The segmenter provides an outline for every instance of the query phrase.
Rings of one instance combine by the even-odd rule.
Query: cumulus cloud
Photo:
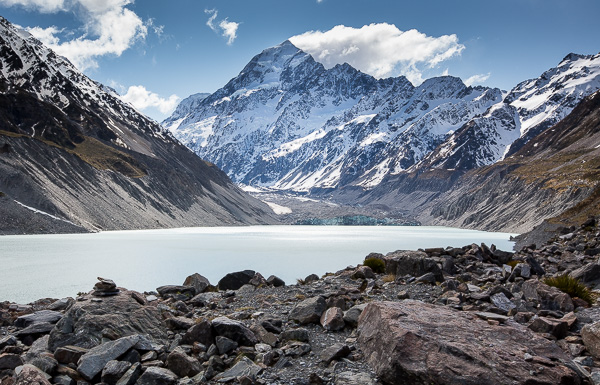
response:
[[[483,83],[488,80],[491,75],[491,73],[486,73],[488,74],[477,74],[470,77],[464,81],[464,84],[468,86],[479,84]]]
[[[145,39],[148,32],[148,28],[137,14],[126,8],[133,0],[0,0],[0,5],[11,6],[21,6],[27,9],[47,13],[54,13],[62,11],[74,12],[83,22],[83,32],[80,36],[73,39],[70,33],[68,39],[62,39],[64,30],[53,26],[47,28],[33,27],[26,28],[31,34],[47,45],[60,55],[66,57],[77,67],[81,70],[98,67],[97,58],[108,54],[119,56],[137,41]]]
[[[230,21],[226,18],[222,20],[217,23],[216,20],[218,16],[218,10],[214,9],[204,9],[206,14],[210,15],[206,23],[207,26],[216,33],[228,39],[226,44],[231,45],[237,37],[237,31],[240,23]]]
[[[399,74],[404,75],[413,83],[418,84],[423,81],[423,70],[436,67],[441,63],[455,56],[460,55],[465,46],[459,43],[456,35],[445,35],[438,37],[431,37],[414,29],[406,31],[399,30],[395,25],[384,23],[366,25],[360,28],[355,28],[338,25],[328,31],[311,31],[290,38],[291,42],[299,48],[310,54],[328,68],[346,62],[358,69],[379,78],[394,76]]]
[[[155,108],[164,114],[169,114],[174,110],[180,100],[178,96],[174,94],[164,99],[157,94],[148,90],[143,86],[140,85],[136,86],[130,86],[125,94],[120,97],[125,102],[129,103],[139,110],[143,111],[149,108]]]

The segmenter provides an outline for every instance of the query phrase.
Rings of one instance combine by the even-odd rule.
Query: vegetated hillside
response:
[[[419,219],[426,223],[436,223],[471,228],[524,232],[548,219],[549,224],[568,226],[583,222],[588,216],[597,214],[600,210],[600,91],[582,101],[565,119],[534,137],[516,153],[498,163],[468,171],[430,170],[394,181],[398,187],[397,191],[362,197],[363,201],[386,203],[396,200],[415,201],[415,195],[425,196],[427,191],[431,192],[416,209]],[[431,185],[431,180],[437,180],[442,172],[449,173],[457,180],[453,183],[449,182],[436,191]]]
[[[122,102],[113,91],[89,79],[63,58],[58,56],[26,32],[16,28],[0,17],[0,190],[4,195],[0,200],[0,233],[25,233],[172,227],[183,226],[273,223],[272,211],[265,205],[242,192],[215,166],[200,159],[155,123]]]

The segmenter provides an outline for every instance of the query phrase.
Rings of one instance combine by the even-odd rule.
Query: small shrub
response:
[[[295,298],[301,301],[305,300],[306,298],[306,296],[302,294],[297,294],[296,293]]]
[[[393,274],[387,274],[382,278],[384,282],[388,283],[389,282],[395,282],[396,276]]]
[[[378,258],[366,258],[363,264],[366,266],[370,267],[373,271],[374,273],[381,274],[385,272],[385,262]]]
[[[522,263],[522,261],[516,260],[512,260],[505,263],[508,265],[513,269],[515,268],[517,264]]]
[[[593,302],[593,300],[590,289],[579,281],[578,279],[572,277],[566,274],[560,276],[548,278],[544,280],[544,284],[555,287],[572,297],[577,297],[585,301],[591,305]]]
[[[297,279],[296,280],[297,284],[300,285],[305,285],[306,283],[304,279],[299,278]]]
[[[0,191],[0,197],[4,197],[6,195],[4,193]]]

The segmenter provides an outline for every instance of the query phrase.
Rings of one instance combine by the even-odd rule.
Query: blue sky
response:
[[[166,117],[179,100],[197,92],[214,92],[237,74],[252,57],[264,49],[296,36],[293,41],[328,66],[346,61],[378,77],[405,75],[415,83],[425,78],[447,74],[458,76],[470,83],[510,89],[520,81],[539,76],[545,70],[556,65],[569,52],[592,54],[600,52],[600,24],[597,19],[600,14],[600,1],[594,0],[475,0],[423,0],[419,1],[379,0],[136,0],[0,0],[0,14],[12,22],[26,28],[72,61],[90,77],[113,87],[143,112],[160,121]]]

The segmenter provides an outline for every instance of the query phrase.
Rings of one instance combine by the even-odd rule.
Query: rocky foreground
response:
[[[381,261],[381,274],[366,266],[351,267],[323,277],[312,275],[287,287],[278,277],[263,278],[258,272],[246,271],[228,274],[214,286],[198,273],[187,278],[183,285],[163,286],[148,294],[120,288],[109,279],[100,278],[90,293],[58,300],[44,299],[28,305],[0,303],[0,384],[120,385],[225,383],[244,384],[600,384],[600,311],[594,291],[589,303],[544,283],[545,278],[568,274],[593,287],[600,282],[600,230],[592,218],[579,228],[565,229],[542,248],[531,245],[514,254],[483,245],[374,254],[367,256]]]

